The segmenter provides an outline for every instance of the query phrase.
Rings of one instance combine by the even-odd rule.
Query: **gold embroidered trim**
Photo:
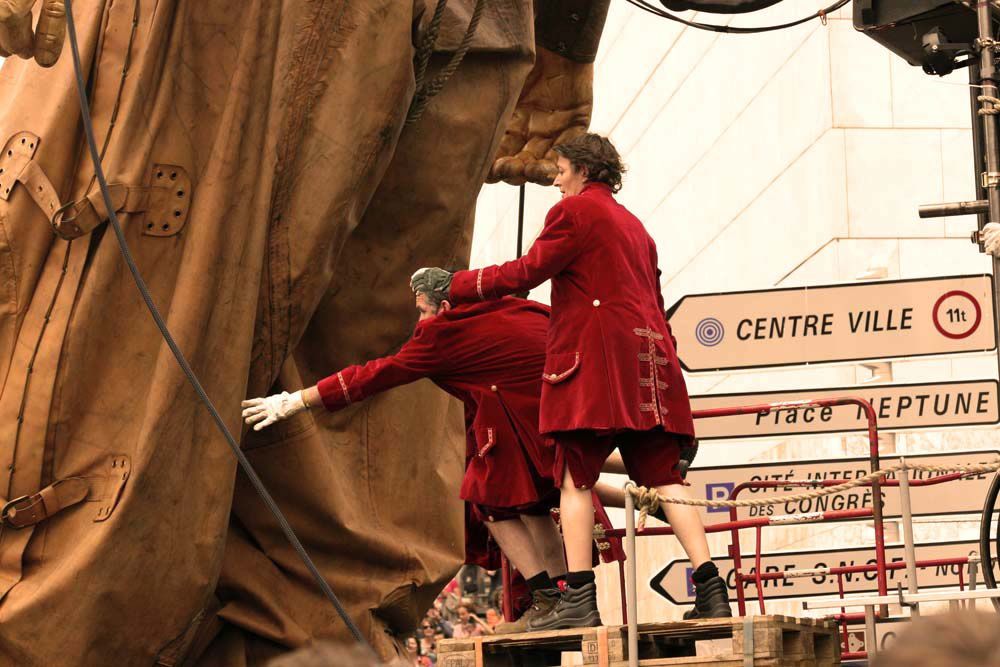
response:
[[[651,338],[655,340],[662,340],[665,338],[660,334],[647,328],[636,328],[632,330],[635,334],[641,337]]]
[[[481,458],[485,457],[486,453],[493,447],[495,443],[494,436],[494,429],[491,427],[487,428],[488,440],[485,446],[478,452],[478,456]]]
[[[485,301],[485,297],[482,288],[482,281],[484,269],[479,269],[477,275],[477,292],[480,299],[481,300]]]
[[[667,414],[667,409],[661,405],[658,389],[666,389],[668,385],[657,377],[657,366],[665,366],[669,363],[667,358],[656,355],[655,341],[664,340],[664,336],[648,328],[633,328],[634,334],[647,340],[647,352],[641,352],[637,355],[640,362],[649,363],[649,377],[640,378],[639,383],[640,387],[649,387],[652,395],[652,401],[647,403],[640,403],[639,408],[640,412],[653,412],[657,424],[663,424],[662,415]]]
[[[544,381],[555,384],[561,381],[574,372],[578,368],[580,361],[580,353],[576,351],[574,363],[570,368],[563,372],[558,374],[549,374],[543,373],[542,377]]]
[[[346,401],[348,405],[352,403],[349,393],[347,385],[343,377],[342,372],[338,372],[337,375],[339,381]]]

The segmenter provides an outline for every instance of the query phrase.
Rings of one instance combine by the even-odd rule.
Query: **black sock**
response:
[[[714,577],[720,575],[717,566],[711,561],[707,561],[701,565],[692,573],[691,578],[694,583],[703,583]]]
[[[543,570],[543,571],[530,578],[526,579],[526,582],[530,590],[533,592],[546,589],[552,589],[556,587],[548,572]]]
[[[595,583],[595,575],[593,570],[585,570],[587,571],[569,572],[564,576],[568,587],[575,588],[580,588],[589,583]]]

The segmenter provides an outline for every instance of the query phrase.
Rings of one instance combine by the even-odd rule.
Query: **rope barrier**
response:
[[[705,500],[663,496],[654,489],[629,484],[626,490],[635,500],[635,505],[639,512],[637,528],[644,529],[647,516],[656,512],[662,504],[675,504],[713,508],[751,507],[766,506],[811,499],[838,493],[867,484],[901,470],[918,470],[937,473],[952,473],[959,472],[967,475],[1000,471],[1000,460],[987,462],[962,466],[900,463],[835,486],[821,488],[806,492],[776,497],[739,500]]]

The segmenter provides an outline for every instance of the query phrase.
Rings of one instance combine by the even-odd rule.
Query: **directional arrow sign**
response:
[[[921,356],[992,350],[996,344],[991,278],[990,274],[911,280],[889,281],[684,296],[667,312],[676,339],[682,366],[689,371],[717,371],[803,364]]]
[[[909,617],[898,617],[877,621],[876,630],[877,650],[884,651],[894,642],[899,635],[908,628],[910,621]],[[866,651],[864,625],[852,625],[848,627],[847,644],[847,650],[853,652]]]
[[[880,431],[1000,424],[997,380],[979,380],[932,383],[879,385],[775,392],[700,395],[691,397],[692,408],[696,410],[743,405],[752,405],[835,397],[854,396],[868,400],[876,412]],[[789,410],[774,410],[768,413],[737,415],[697,419],[697,434],[700,440],[733,439],[866,431],[868,427],[864,411],[857,404]]]
[[[713,467],[694,467],[688,471],[686,480],[694,497],[712,500],[727,500],[735,486],[750,481],[827,480],[845,481],[867,475],[870,471],[868,458],[847,458],[834,460],[807,460]],[[911,503],[913,515],[920,516],[972,513],[980,511],[994,474],[990,473],[971,476],[945,483],[911,488]],[[737,517],[770,516],[836,510],[859,509],[872,506],[872,487],[857,487],[841,493],[762,507],[739,508]],[[1000,457],[1000,451],[987,450],[918,455],[906,455],[909,462],[939,465],[964,465],[994,460]],[[799,492],[801,488],[778,487],[765,489],[746,489],[738,498],[767,498]],[[902,515],[897,491],[883,489],[884,517],[897,517]],[[702,518],[706,523],[728,519],[728,508],[703,508]],[[898,456],[881,456],[882,467],[886,467],[900,462]],[[934,475],[923,471],[911,471],[911,479],[924,479]]]
[[[820,550],[777,552],[763,555],[761,564],[764,572],[775,572],[870,564],[875,564],[873,549],[864,547],[835,550]],[[671,561],[649,581],[650,588],[675,605],[693,604],[695,592],[690,580],[692,570],[689,560],[676,559]],[[799,598],[820,595],[834,595],[837,590],[837,579],[835,575],[816,574],[816,576],[764,581],[764,595],[768,599]],[[917,560],[933,560],[966,557],[970,552],[978,550],[978,541],[930,543],[916,546]],[[920,568],[918,572],[920,589],[958,587],[959,565]],[[843,575],[845,594],[877,591],[876,572]],[[732,560],[728,558],[712,557],[730,590],[735,591],[735,579]],[[886,546],[886,562],[904,561],[904,549],[902,545]],[[889,570],[887,574],[888,590],[895,590],[897,581],[905,583],[905,570]],[[753,574],[754,554],[743,554],[744,574]],[[754,582],[745,582],[746,588],[754,589]],[[735,592],[729,597],[735,599]]]

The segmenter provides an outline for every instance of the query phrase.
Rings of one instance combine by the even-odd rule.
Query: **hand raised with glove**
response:
[[[290,394],[286,392],[265,397],[248,399],[242,402],[242,416],[246,424],[253,426],[254,431],[258,431],[278,421],[289,418],[307,408],[302,395],[302,390]]]
[[[42,0],[37,26],[33,32],[32,25],[33,21],[32,10],[37,0],[0,0],[0,57],[7,57],[13,54],[25,59],[34,58],[41,67],[51,67],[58,61],[63,47],[66,28],[66,12],[63,0]]]

